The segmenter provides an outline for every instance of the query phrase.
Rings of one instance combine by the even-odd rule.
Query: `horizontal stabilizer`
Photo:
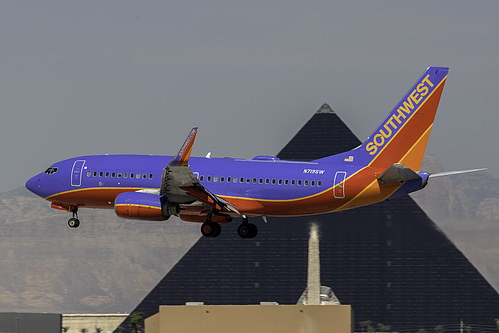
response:
[[[421,177],[404,164],[400,163],[394,163],[380,175],[377,179],[383,182],[403,182],[420,178]]]
[[[488,170],[488,168],[478,168],[480,169],[476,169],[457,171],[451,171],[445,172],[433,173],[428,176],[431,178],[445,176],[468,173],[482,171]]]

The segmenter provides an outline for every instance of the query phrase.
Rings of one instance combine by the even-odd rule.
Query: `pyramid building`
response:
[[[432,332],[436,325],[443,325],[445,331],[458,329],[460,321],[473,327],[495,327],[494,319],[499,317],[499,295],[466,258],[408,195],[374,205],[338,213],[296,218],[269,218],[267,224],[257,217],[250,220],[259,227],[258,237],[251,239],[240,239],[236,231],[239,221],[224,225],[218,238],[201,238],[142,301],[133,312],[143,312],[145,318],[158,312],[159,305],[182,305],[188,302],[203,302],[210,305],[247,304],[258,304],[263,301],[295,305],[307,285],[307,253],[310,222],[319,225],[320,243],[321,283],[332,288],[342,304],[351,304],[354,310],[356,330],[361,331],[360,322],[370,321],[374,324],[390,325],[392,331],[415,332],[422,328]],[[345,151],[357,146],[361,143],[326,103],[313,116],[282,150],[277,157],[289,160],[311,160]],[[131,329],[126,320],[118,329],[127,332]]]

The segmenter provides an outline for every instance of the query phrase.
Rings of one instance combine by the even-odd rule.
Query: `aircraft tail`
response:
[[[401,163],[415,171],[419,171],[430,134],[449,68],[445,67],[429,67],[372,134],[359,148],[355,149],[355,158],[362,161],[356,161],[375,167],[385,169],[396,163]]]

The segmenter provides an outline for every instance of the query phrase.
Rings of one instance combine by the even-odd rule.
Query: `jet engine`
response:
[[[121,218],[138,220],[157,221],[167,220],[172,215],[177,215],[179,211],[179,206],[169,202],[159,195],[141,192],[125,192],[118,195],[115,200],[115,213]]]

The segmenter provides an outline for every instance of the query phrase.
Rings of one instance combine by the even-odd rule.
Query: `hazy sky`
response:
[[[499,94],[499,1],[208,1],[4,1],[0,2],[0,88],[2,119],[0,124],[1,170],[0,192],[23,186],[27,179],[56,161],[80,155],[114,153],[175,154],[192,127],[200,126],[193,154],[201,157],[211,150],[213,157],[251,157],[261,154],[276,154],[325,101],[331,106],[362,141],[367,137],[428,66],[447,66],[451,68],[427,151],[439,157],[446,170],[488,167],[495,176],[499,176],[499,113],[495,105]]]

